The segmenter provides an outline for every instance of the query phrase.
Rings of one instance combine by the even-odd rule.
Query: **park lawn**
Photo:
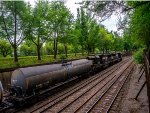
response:
[[[55,62],[62,61],[60,57],[62,56],[60,55],[56,56],[59,58],[55,59],[54,60],[53,55],[44,55],[46,56],[41,56],[41,61],[39,61],[37,60],[37,56],[30,56],[18,57],[18,61],[19,59],[18,63],[15,63],[13,57],[7,58],[0,58],[0,69],[13,68],[17,67],[21,67],[31,65],[39,64],[50,63]],[[82,56],[81,54],[77,54],[75,57],[75,54],[68,54],[67,60],[68,58],[68,60],[75,59],[86,58],[86,55]]]

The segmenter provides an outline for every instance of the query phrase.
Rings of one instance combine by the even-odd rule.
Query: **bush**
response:
[[[60,57],[60,59],[66,59],[66,56],[63,54],[61,54]]]
[[[135,53],[134,51],[133,58],[134,56],[134,61],[138,64],[142,64],[144,59],[143,54],[144,56],[144,51],[143,53],[144,48],[142,48],[138,49]]]

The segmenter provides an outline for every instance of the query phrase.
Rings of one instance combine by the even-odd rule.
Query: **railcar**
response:
[[[96,55],[92,54],[87,57],[88,60],[92,60],[93,62],[91,69],[93,73],[97,72],[103,68],[102,55]]]
[[[22,68],[17,69],[13,71],[11,78],[10,91],[10,97],[13,99],[17,99],[18,102],[18,100],[27,98],[32,97],[35,95],[39,94],[39,92],[55,85],[61,82],[64,82],[76,76],[81,77],[87,77],[88,73],[95,72],[97,72],[113,64],[122,60],[122,56],[121,53],[117,53],[115,54],[96,54],[89,55],[86,59],[82,59],[69,62],[63,62],[65,63],[47,65],[30,67]],[[0,102],[4,101],[3,100],[3,88],[1,82],[0,83]]]
[[[80,76],[84,73],[88,73],[90,70],[92,65],[92,61],[90,60],[84,59],[80,59],[82,60],[78,60],[63,64],[56,64],[40,66],[30,67],[24,68],[20,68],[16,70],[12,73],[11,82],[11,92],[13,95],[20,96],[29,96],[34,94],[40,90],[41,89],[45,87],[47,87],[56,84],[60,82],[66,81],[66,80],[75,76]]]

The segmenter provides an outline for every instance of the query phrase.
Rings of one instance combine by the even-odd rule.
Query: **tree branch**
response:
[[[4,17],[3,10],[2,13],[2,18],[4,25],[4,29],[6,33],[6,36],[11,45],[13,46],[13,42],[11,40],[8,32],[7,29],[6,23]],[[1,8],[1,10],[2,10],[2,9]]]
[[[124,11],[128,11],[133,9],[137,9],[135,8],[142,6],[146,4],[149,4],[148,0],[146,3],[145,1],[141,3],[129,8],[125,8]]]
[[[33,39],[32,37],[31,40],[37,47],[38,45]]]

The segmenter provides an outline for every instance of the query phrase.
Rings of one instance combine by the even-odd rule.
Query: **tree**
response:
[[[113,44],[114,40],[113,39],[113,35],[110,33],[102,26],[99,31],[100,33],[100,48],[103,52],[104,53],[109,53],[110,48],[111,50],[111,45]]]
[[[91,16],[92,17],[96,17],[101,22],[109,18],[114,13],[118,13],[122,12],[128,8],[126,5],[126,1],[84,1],[80,4],[84,5],[82,6],[85,7],[88,13],[89,12]]]
[[[145,46],[148,53],[146,56],[146,52],[145,54],[145,58],[147,56],[147,57],[150,63],[150,60],[150,31],[149,33],[150,27],[150,20],[149,22],[150,14],[150,2],[148,1],[139,1],[137,2],[128,2],[128,5],[133,9],[131,14],[133,14],[130,17],[129,27],[131,34],[131,35],[135,40],[136,38],[136,42],[138,42],[140,46]],[[147,62],[146,64],[146,60],[144,60],[145,64],[144,62],[145,67],[146,79],[147,88],[147,92],[149,103],[149,110],[150,108],[150,80],[149,73],[150,69],[146,67],[150,66],[148,64]],[[140,49],[139,47],[139,51],[137,51],[135,55],[137,60],[140,61],[140,60],[142,61],[143,60],[141,54],[143,54],[143,49]]]
[[[112,48],[114,49],[112,50],[116,52],[119,51],[123,51],[124,49],[124,39],[123,41],[124,38],[119,36],[116,31],[115,33],[114,31],[113,36],[113,40],[114,40]]]
[[[73,16],[69,10],[70,9],[68,9],[65,7],[61,8],[64,10],[61,10],[64,16],[63,15],[62,21],[60,27],[61,27],[60,32],[60,43],[63,43],[64,47],[64,51],[67,58],[68,48],[68,44],[72,42],[72,33],[71,35],[73,28],[72,29],[73,20]]]
[[[82,55],[84,55],[84,50],[87,49],[86,46],[86,42],[88,38],[88,32],[87,23],[88,19],[87,15],[86,15],[84,10],[82,6],[79,10],[79,8],[77,9],[77,13],[76,28],[74,29],[77,29],[80,35],[78,39],[79,39],[79,44],[81,45]]]
[[[69,27],[71,23],[71,16],[70,12],[66,7],[64,4],[64,2],[59,1],[53,2],[55,1],[52,1],[49,6],[48,17],[47,15],[48,24],[49,26],[47,27],[51,30],[48,32],[51,32],[51,38],[52,36],[54,43],[53,41],[54,45],[53,43],[54,48],[53,46],[54,50],[54,59],[56,59],[58,51],[58,44],[59,40],[61,40],[62,37],[62,41],[64,44],[65,48],[68,47],[65,45],[69,42],[66,42],[68,38],[67,39],[68,35],[66,30],[69,29],[67,30],[71,29]],[[68,50],[66,49],[65,49],[65,51]]]
[[[150,10],[149,8],[150,6],[150,2],[128,2],[129,5],[134,8],[135,6],[136,8],[135,7],[134,11],[131,17],[131,21],[129,23],[130,27],[129,25],[130,28],[131,36],[144,45],[146,45],[148,49],[149,47],[150,49],[150,31],[149,33],[150,26],[150,22],[149,20],[150,16],[150,12],[149,14]]]
[[[26,22],[27,19],[28,21],[28,17],[29,11],[27,5],[24,1],[2,1],[1,4],[0,17],[0,21],[1,27],[0,25],[0,30],[2,37],[3,37],[8,40],[12,47],[14,51],[14,61],[17,62],[18,62],[17,51],[18,46],[22,43],[23,40],[27,37],[29,33],[28,32],[29,25]]]
[[[124,49],[126,52],[131,51],[132,51],[133,45],[132,39],[133,40],[131,36],[131,33],[127,30],[125,31],[123,32],[125,32],[123,38],[124,36]]]
[[[4,40],[0,40],[0,54],[4,57],[8,56],[6,55],[11,55],[12,51],[11,46],[8,42]]]
[[[95,51],[96,46],[100,45],[99,44],[98,41],[99,43],[100,31],[99,33],[100,25],[97,24],[96,21],[95,21],[91,19],[89,19],[87,27],[88,27],[88,37],[87,35],[88,38],[86,42],[86,47],[89,55],[89,53],[94,53]]]
[[[41,60],[41,55],[40,51],[44,42],[48,39],[47,23],[46,19],[48,8],[48,2],[46,1],[38,1],[35,6],[31,14],[31,19],[28,21],[31,26],[30,35],[29,34],[28,39],[34,43],[37,49],[37,52],[38,60]]]
[[[80,20],[81,34],[81,36],[79,40],[80,40],[80,45],[81,43],[82,50],[85,49],[87,50],[86,43],[88,40],[88,29],[87,24],[88,18],[85,13],[84,8],[83,10],[82,6],[80,12],[81,10],[80,14],[81,12],[80,16],[81,14]],[[82,53],[83,55],[83,52]]]
[[[79,47],[80,44],[81,48],[81,51],[83,56],[84,50],[83,44],[83,40],[82,37],[83,39],[81,32],[82,28],[81,30],[81,15],[80,17],[81,13],[80,15],[80,10],[81,9],[77,8],[77,18],[75,22],[75,26],[74,24],[75,27],[73,32],[74,36],[72,37],[74,37],[74,41],[73,46],[75,47],[75,51],[74,49],[75,53],[76,53],[78,46],[77,48],[77,43]]]
[[[75,21],[73,25],[73,29],[71,35],[72,40],[71,43],[72,41],[71,45],[73,46],[72,52],[73,50],[73,54],[74,52],[76,57],[76,53],[81,52],[83,52],[82,48],[81,50],[81,46],[79,40],[79,39],[81,36],[81,30],[79,26],[77,28],[77,21]],[[82,54],[83,56],[83,53]]]

